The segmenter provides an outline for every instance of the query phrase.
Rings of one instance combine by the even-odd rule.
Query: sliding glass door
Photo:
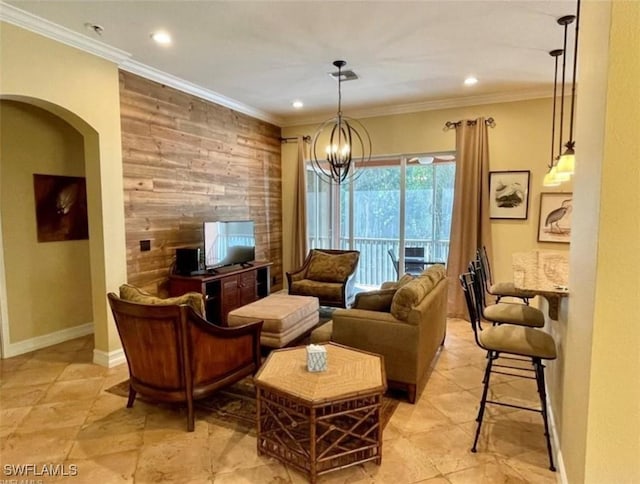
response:
[[[433,163],[431,157],[425,157],[431,162],[425,165],[419,161],[409,162],[406,167],[405,190],[404,247],[416,248],[411,253],[416,257],[421,257],[428,262],[446,262],[448,255],[448,251],[454,188],[455,166],[454,162],[445,162]]]
[[[307,226],[308,248],[328,248],[337,247],[332,241],[334,221],[332,214],[335,203],[335,197],[332,196],[332,186],[321,181],[315,174],[310,168],[307,173]]]
[[[342,219],[353,222],[341,227],[342,248],[352,248],[360,251],[360,260],[356,277],[356,283],[368,286],[378,286],[384,281],[393,280],[397,277],[389,251],[396,251],[400,240],[400,175],[400,164],[396,162],[376,163],[364,170],[352,185],[347,185],[341,189],[340,203],[346,214]]]
[[[454,161],[445,162],[435,157],[427,157],[431,164],[420,164],[425,158],[399,157],[372,161],[353,182],[340,185],[329,185],[319,180],[312,170],[308,170],[308,231],[310,248],[330,248],[353,249],[360,251],[360,261],[356,276],[356,283],[363,288],[378,287],[382,282],[395,279],[410,267],[410,260],[405,262],[405,247],[422,248],[423,260],[446,262],[448,248],[455,170]]]

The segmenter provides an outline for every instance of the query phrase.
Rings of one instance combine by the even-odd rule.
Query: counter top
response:
[[[569,262],[569,252],[553,251],[531,251],[514,253],[512,257],[513,279],[516,289],[530,291],[546,298],[549,303],[549,316],[557,321],[559,302],[560,298],[568,296]]]

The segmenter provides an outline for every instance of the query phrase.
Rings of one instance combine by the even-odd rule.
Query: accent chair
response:
[[[359,260],[359,251],[354,250],[312,249],[307,256],[301,268],[287,274],[288,286],[290,295],[316,296],[321,306],[327,306],[345,308],[350,306],[355,296],[354,276]]]

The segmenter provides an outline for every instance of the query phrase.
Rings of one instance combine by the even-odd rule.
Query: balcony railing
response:
[[[400,256],[399,243],[398,239],[370,238],[354,238],[353,247],[349,247],[349,239],[342,237],[340,241],[340,249],[354,249],[360,251],[360,258],[356,274],[356,281],[357,285],[377,287],[383,282],[397,279],[397,274],[388,252],[390,248],[398,258]],[[448,255],[449,240],[405,239],[405,247],[424,247],[425,260],[446,262]],[[331,248],[331,237],[312,237],[310,241],[310,248]]]

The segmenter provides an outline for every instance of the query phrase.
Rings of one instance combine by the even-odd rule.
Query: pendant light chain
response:
[[[572,16],[562,17],[562,18],[557,21],[563,25],[564,25],[563,59],[562,66],[562,81],[561,93],[560,114],[559,137],[558,141],[559,141],[557,158],[559,158],[562,153],[563,125],[564,127],[564,98],[565,84],[566,62],[567,34],[568,28],[568,24],[574,20],[568,18]]]
[[[564,52],[559,49],[550,52],[550,55],[554,56],[555,60],[554,79],[553,103],[552,126],[551,151],[550,165],[549,168],[553,168],[554,164],[554,155],[555,133],[556,112],[557,96],[557,88],[558,66],[558,56]]]
[[[369,134],[364,126],[358,121],[342,114],[342,95],[341,91],[342,75],[342,69],[347,63],[343,60],[337,60],[332,63],[338,70],[338,108],[336,116],[324,122],[316,131],[312,139],[311,148],[311,167],[322,182],[341,184],[345,182],[352,182],[362,173],[362,169],[371,159],[372,144]]]
[[[571,176],[575,170],[575,149],[574,151],[575,142],[573,138],[573,130],[575,103],[575,85],[577,69],[578,26],[579,21],[580,1],[578,0],[576,16],[569,16],[565,18],[571,17],[576,20],[573,65],[571,99],[571,107],[570,128],[569,139],[565,144],[565,151],[559,155],[556,172],[565,176]],[[564,23],[565,27],[565,44],[566,42],[566,32],[567,24],[573,21]]]
[[[341,87],[342,77],[341,70],[342,66],[338,66],[338,116],[340,117],[342,116],[341,103]]]
[[[557,19],[557,23],[564,27],[563,44],[563,48],[551,51],[549,54],[555,57],[554,82],[553,105],[552,131],[551,144],[551,158],[549,166],[549,171],[545,176],[543,182],[543,186],[558,186],[565,181],[569,181],[571,175],[569,172],[561,171],[560,168],[563,163],[563,155],[562,151],[563,143],[564,119],[565,95],[566,73],[566,59],[568,35],[568,25],[572,23],[576,20],[577,16],[571,15],[567,15]],[[557,97],[558,67],[558,56],[563,55],[562,64],[562,69],[559,129],[558,146],[558,153],[554,157],[555,131]],[[571,115],[570,126],[570,134],[572,137],[573,129],[574,99],[575,79],[575,54],[574,57],[574,83],[572,93]],[[566,145],[568,148],[574,144],[571,139]]]
[[[575,90],[576,80],[577,64],[578,42],[578,36],[580,13],[580,0],[577,0],[576,23],[575,29],[574,50],[574,54],[573,63],[571,103],[570,122],[569,142],[572,148],[575,143],[573,136],[574,109],[575,101]]]

